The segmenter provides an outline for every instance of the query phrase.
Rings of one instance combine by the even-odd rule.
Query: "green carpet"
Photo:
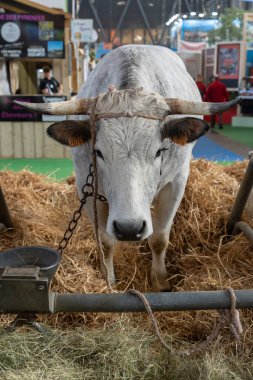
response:
[[[222,134],[230,138],[235,141],[239,142],[251,148],[253,148],[253,128],[241,127],[233,127],[230,125],[224,125],[222,130],[216,128],[217,131]]]
[[[36,173],[47,175],[51,178],[58,180],[62,180],[66,178],[71,175],[72,175],[73,171],[73,163],[71,159],[32,159],[0,159],[0,170],[6,170],[19,171],[23,169],[26,169]]]
[[[71,159],[32,159],[0,159],[0,170],[10,170],[18,172],[24,169],[31,171],[35,173],[42,174],[46,175],[53,179],[58,180],[63,180],[72,175],[73,173],[73,163]],[[231,162],[220,162],[220,164],[226,166],[231,164]]]

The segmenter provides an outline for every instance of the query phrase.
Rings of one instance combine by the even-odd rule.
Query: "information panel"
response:
[[[240,67],[240,61],[241,47],[240,43],[233,43],[227,42],[229,43],[217,43],[217,68],[216,72],[218,73],[221,80],[229,89],[238,89],[239,85]]]
[[[64,58],[64,16],[44,15],[12,14],[6,13],[0,13],[0,57],[9,58],[32,58],[36,57],[41,58]]]

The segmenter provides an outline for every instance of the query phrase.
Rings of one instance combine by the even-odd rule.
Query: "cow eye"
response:
[[[94,151],[97,157],[98,157],[104,160],[103,154],[102,154],[100,150],[96,149]]]
[[[155,158],[156,158],[161,156],[162,149],[159,149],[156,153]]]
[[[161,148],[163,149],[159,149],[156,153],[155,158],[160,157],[163,150],[164,151],[168,149],[164,148]]]

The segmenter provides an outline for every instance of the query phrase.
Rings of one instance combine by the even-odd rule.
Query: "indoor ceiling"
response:
[[[192,11],[203,12],[210,16],[213,11],[222,11],[231,4],[231,0],[124,0],[80,0],[79,18],[93,18],[95,27],[99,28],[98,22],[94,14],[95,11],[104,29],[115,29],[123,13],[125,13],[121,28],[125,29],[128,28],[144,27],[145,23],[144,18],[146,17],[151,28],[155,28],[164,25],[167,20],[174,14],[178,13],[183,14],[188,14]]]

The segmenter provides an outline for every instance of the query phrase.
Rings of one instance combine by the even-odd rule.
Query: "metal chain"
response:
[[[94,177],[93,166],[91,163],[89,167],[89,172],[87,176],[86,181],[82,189],[82,193],[83,195],[80,201],[80,205],[78,209],[73,213],[73,217],[69,223],[67,230],[65,232],[63,237],[58,246],[58,251],[59,251],[61,255],[63,251],[67,246],[73,234],[79,220],[80,219],[83,207],[86,203],[88,197],[93,197],[94,195]],[[97,194],[97,199],[102,202],[107,202],[106,198],[103,195]]]

